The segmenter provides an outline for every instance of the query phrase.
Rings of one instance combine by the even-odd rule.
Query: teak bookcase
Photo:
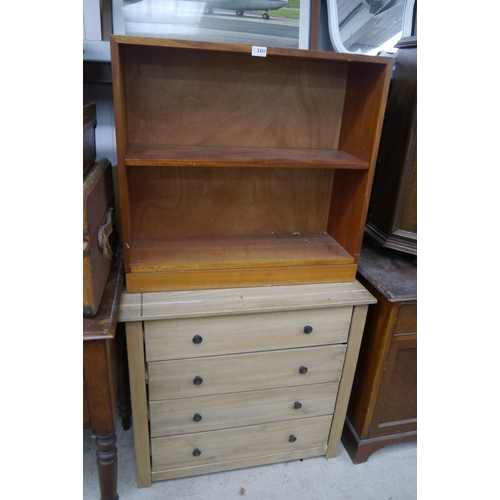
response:
[[[135,37],[111,36],[111,52],[126,284],[128,292],[142,292],[351,281],[355,279],[393,62],[388,58],[267,47],[266,57],[252,56],[252,46]]]

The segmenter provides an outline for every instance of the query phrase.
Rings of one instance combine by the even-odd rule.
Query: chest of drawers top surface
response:
[[[359,305],[368,305],[376,302],[375,298],[356,280],[351,282],[280,286],[183,291],[131,293],[123,292],[121,299],[118,322],[128,322],[179,318],[200,317],[308,309],[315,309]]]

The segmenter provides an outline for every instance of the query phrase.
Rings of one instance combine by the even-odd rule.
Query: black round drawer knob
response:
[[[196,385],[200,385],[203,381],[203,380],[200,376],[196,376],[193,380],[193,383]]]
[[[194,344],[200,344],[202,342],[203,338],[199,335],[195,335],[192,340]]]
[[[198,413],[196,413],[193,417],[193,421],[198,422],[202,420],[202,416]]]
[[[294,404],[294,409],[300,409],[302,407],[302,403],[301,403],[297,401]]]
[[[302,374],[306,374],[308,372],[308,368],[304,366],[301,366],[299,369],[299,373]]]
[[[313,327],[308,325],[306,325],[305,327],[304,325],[304,330],[303,330],[305,334],[309,334],[313,331]]]
[[[289,442],[293,442],[292,443],[296,441],[297,439],[294,435],[290,435],[289,438]]]
[[[196,456],[196,457],[201,455],[201,451],[197,448],[195,448],[192,454],[194,455],[192,456]]]

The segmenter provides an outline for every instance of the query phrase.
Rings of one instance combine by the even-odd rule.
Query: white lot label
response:
[[[252,46],[252,56],[266,57],[267,55],[267,47],[264,47]]]

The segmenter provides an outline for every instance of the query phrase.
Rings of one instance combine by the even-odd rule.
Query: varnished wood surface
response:
[[[151,428],[151,437],[165,436],[237,427],[244,425],[252,425],[326,415],[332,415],[338,388],[338,382],[327,383],[238,393],[171,400],[150,402]],[[196,422],[193,418],[197,413],[202,419]],[[301,404],[300,408],[293,407],[296,402]]]
[[[130,200],[133,217],[134,236],[158,237],[175,236],[229,235],[307,232],[326,232],[334,171],[325,169],[241,168],[204,168],[130,167],[129,179],[133,186]],[[130,245],[135,246],[136,241],[132,238]]]
[[[259,267],[243,269],[229,269],[185,271],[153,272],[138,273],[133,272],[126,275],[126,284],[128,292],[158,292],[169,291],[214,289],[248,287],[288,285],[296,285],[312,283],[334,283],[354,281],[358,265],[352,264],[343,265],[335,264],[333,265],[296,266],[290,267]]]
[[[345,91],[347,62],[327,61],[319,59],[267,58],[244,57],[241,53],[198,51],[187,52],[174,48],[152,46],[147,49],[131,45],[122,47],[123,54],[127,61],[125,80],[127,103],[129,144],[221,146],[297,148],[320,148],[337,149]]]
[[[355,463],[365,462],[373,452],[391,443],[406,441],[417,438],[417,299],[417,270],[411,255],[383,248],[363,247],[358,278],[375,297],[378,302],[369,308],[361,349],[342,439],[349,454]]]
[[[341,246],[326,233],[277,233],[246,235],[206,235],[182,236],[162,238],[136,237],[134,241],[134,249],[131,267],[132,272],[170,271],[216,269],[234,269],[343,264],[353,264],[353,259]]]
[[[417,254],[417,47],[416,38],[409,37],[400,41],[400,47],[395,59],[395,68],[387,104],[387,108],[381,140],[368,219],[367,230],[371,236],[384,246],[415,255]]]
[[[243,354],[217,356],[183,360],[161,361],[148,363],[149,397],[151,401],[245,391],[339,381],[341,376],[346,348],[343,344],[326,346]],[[194,382],[196,376],[202,377],[203,382],[197,386]],[[308,371],[302,375],[299,370],[304,365]]]
[[[313,346],[346,342],[352,314],[352,307],[342,307],[340,308],[314,309],[294,311],[283,311],[266,313],[174,319],[154,321],[144,322],[147,362],[168,359],[184,359],[205,356]],[[312,328],[311,333],[305,333],[306,326]],[[193,342],[196,336],[202,339],[197,343]]]
[[[126,274],[143,273],[134,267],[133,254],[137,236],[248,234],[272,232],[328,232],[356,262],[359,254],[390,75],[392,59],[304,50],[269,48],[266,58],[251,57],[251,46],[133,37],[111,37],[118,156]],[[325,271],[318,268],[314,277],[307,281],[302,277],[291,281],[274,269],[271,279],[257,272],[240,280],[233,274],[227,279],[202,273],[198,280],[173,275],[176,289],[187,278],[191,286],[212,287],[266,285],[311,282]],[[140,291],[156,291],[169,289],[170,276],[163,276],[161,268],[150,271],[158,276],[133,277],[127,284]],[[200,173],[200,164],[207,170],[224,171],[223,178],[215,181],[206,175],[194,180],[192,171]],[[320,281],[354,279],[353,275],[342,270],[339,274],[327,272]],[[278,170],[294,170],[301,173],[279,175],[273,179],[256,172],[265,170],[276,176]],[[318,172],[319,177],[299,178],[306,170]],[[177,178],[168,179],[167,170],[174,171]],[[235,176],[230,171],[251,171]],[[312,270],[321,264],[311,263]]]
[[[247,458],[279,452],[293,451],[301,449],[307,449],[324,445],[328,434],[328,430],[331,420],[331,416],[324,416],[300,420],[286,421],[276,423],[192,434],[152,439],[152,469],[156,471],[168,468],[175,468],[200,465],[225,461],[238,458]],[[197,457],[193,456],[193,448],[198,448],[202,453]],[[288,440],[291,434],[297,438],[293,443]]]
[[[392,302],[411,300],[417,300],[417,264],[414,257],[411,255],[390,249],[367,245],[364,245],[358,265],[358,271],[362,276],[363,280],[370,284]]]
[[[196,146],[172,147],[130,144],[126,152],[125,165],[130,166],[202,167],[277,168],[323,168],[346,169],[366,169],[370,166],[368,162],[336,149],[277,148],[221,146]]]
[[[147,293],[131,293],[123,291],[118,320],[122,322],[131,322],[175,318],[205,317],[254,313],[341,307],[376,303],[375,299],[357,280],[350,282],[266,287],[258,287]]]
[[[115,335],[121,297],[123,289],[124,278],[123,273],[123,257],[118,255],[113,262],[106,285],[104,289],[103,296],[97,315],[92,318],[83,317],[83,341],[95,340],[113,339]]]

